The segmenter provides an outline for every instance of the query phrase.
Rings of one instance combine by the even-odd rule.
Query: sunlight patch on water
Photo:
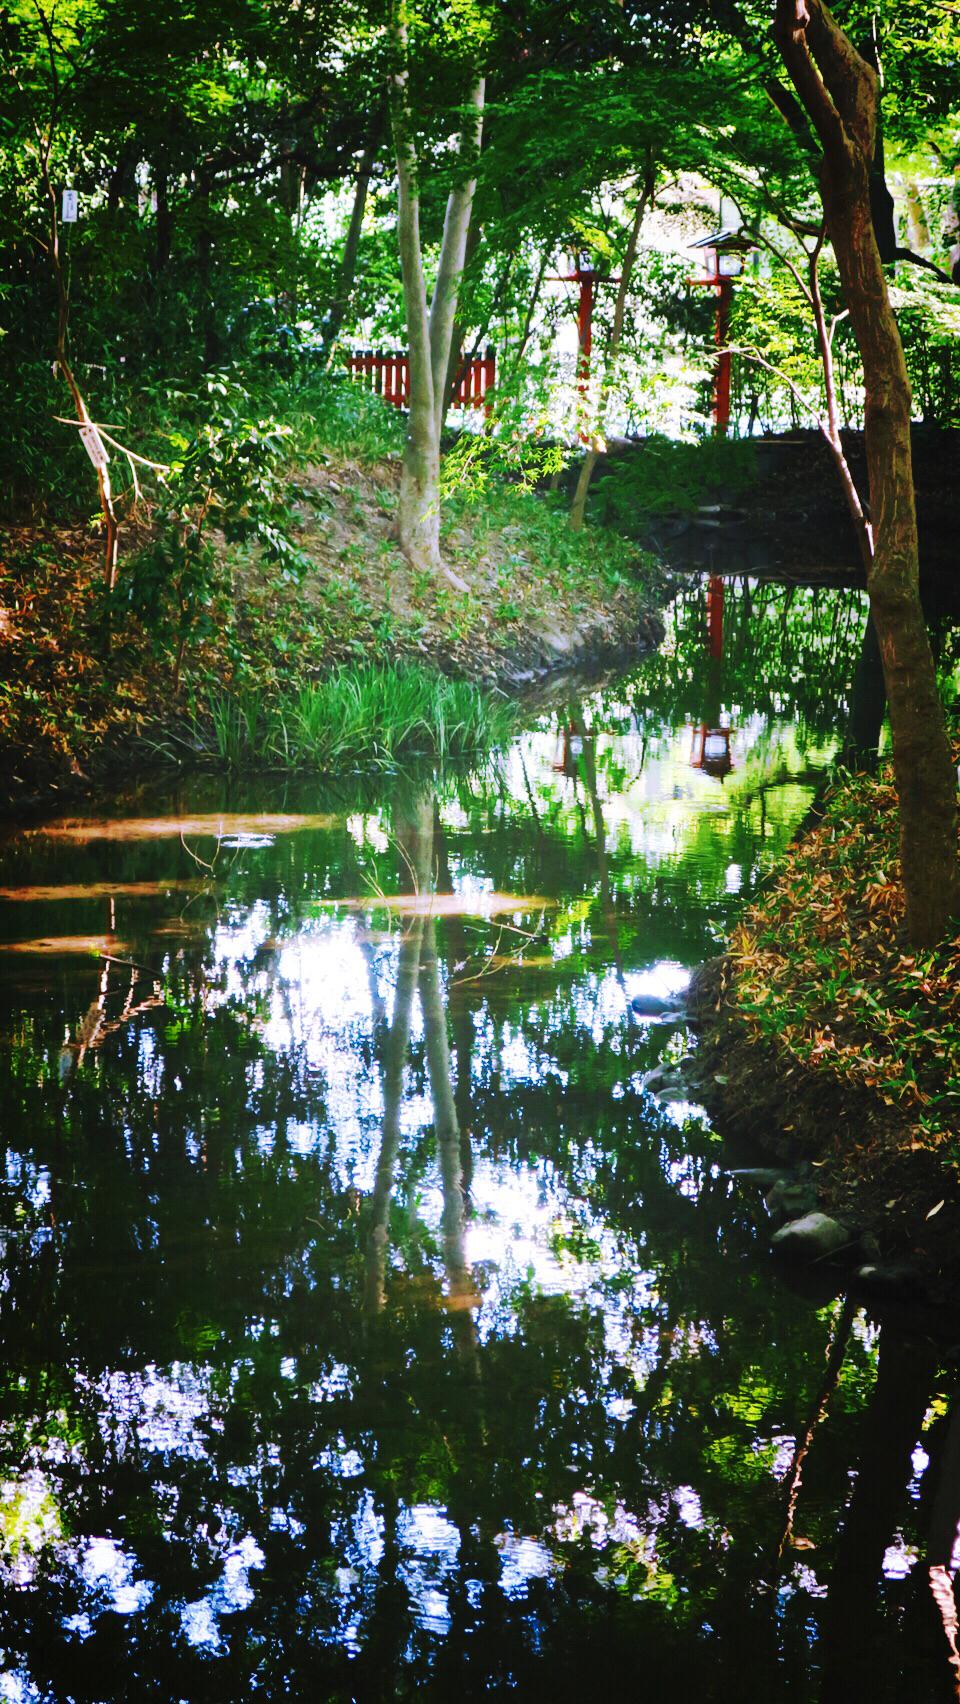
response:
[[[882,1566],[882,1571],[885,1578],[891,1580],[903,1580],[910,1574],[916,1565],[919,1552],[915,1545],[906,1543],[902,1534],[898,1534],[885,1551]]]
[[[153,1587],[146,1580],[134,1581],[134,1563],[112,1539],[100,1537],[88,1541],[80,1556],[80,1571],[85,1584],[106,1599],[104,1607],[118,1614],[127,1615],[142,1611],[152,1599]]]
[[[211,1650],[220,1649],[222,1644],[218,1623],[220,1617],[238,1613],[253,1604],[255,1592],[249,1578],[250,1571],[264,1568],[266,1559],[256,1540],[249,1534],[228,1549],[224,1557],[221,1576],[206,1597],[181,1606],[180,1619],[182,1632],[190,1645]]]
[[[222,842],[228,837],[253,836],[258,843],[271,843],[275,836],[305,830],[327,829],[335,826],[340,819],[330,815],[307,815],[259,813],[250,814],[224,812],[204,814],[190,813],[166,817],[140,818],[132,816],[112,819],[76,818],[48,822],[37,828],[26,830],[24,835],[79,843],[104,839],[123,842],[163,838],[211,837]]]
[[[115,1372],[104,1377],[95,1385],[102,1402],[102,1424],[111,1434],[121,1422],[135,1431],[138,1449],[159,1453],[175,1453],[182,1458],[198,1461],[209,1459],[205,1431],[211,1406],[212,1376],[208,1368],[190,1362],[174,1362],[167,1373],[150,1364],[140,1373]]]
[[[41,1697],[40,1689],[24,1673],[9,1671],[0,1675],[0,1701],[4,1704],[38,1704]]]
[[[500,1589],[509,1600],[527,1597],[530,1582],[539,1579],[547,1579],[560,1572],[562,1563],[545,1545],[535,1538],[519,1536],[507,1531],[493,1540],[501,1558]]]

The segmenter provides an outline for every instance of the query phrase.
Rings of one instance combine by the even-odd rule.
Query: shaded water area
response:
[[[857,602],[743,586],[728,598],[725,660],[706,655],[702,588],[677,603],[671,642],[629,677],[537,715],[514,747],[479,774],[224,786],[199,778],[9,834],[0,848],[0,1103],[3,1120],[0,1448],[0,1700],[521,1698],[916,1699],[956,1697],[948,1636],[960,1474],[952,1363],[917,1325],[873,1322],[824,1285],[797,1293],[770,1266],[752,1198],[699,1107],[662,1088],[695,1044],[677,1007],[691,969],[712,954],[806,810],[831,749],[863,622]]]

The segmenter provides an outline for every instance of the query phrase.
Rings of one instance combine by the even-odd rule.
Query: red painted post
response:
[[[580,287],[580,296],[578,314],[578,343],[579,347],[578,366],[579,388],[585,394],[589,378],[592,347],[592,326],[595,280],[593,272],[579,271]]]
[[[709,655],[716,660],[722,659],[723,641],[724,583],[720,576],[711,576],[708,583],[707,602],[707,631]]]
[[[578,267],[577,275],[580,281],[580,297],[578,315],[578,390],[581,401],[581,416],[578,427],[579,442],[586,444],[587,440],[584,415],[587,405],[592,347],[592,324],[595,293],[595,273],[591,270],[586,271]]]
[[[728,435],[730,422],[731,378],[731,354],[726,346],[728,342],[733,289],[732,277],[721,277],[717,287],[717,299],[715,339],[718,350],[714,386],[714,407],[715,435]]]

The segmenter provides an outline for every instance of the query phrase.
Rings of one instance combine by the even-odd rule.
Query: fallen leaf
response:
[[[945,1204],[945,1200],[941,1199],[927,1214],[925,1218],[929,1219],[939,1212]]]

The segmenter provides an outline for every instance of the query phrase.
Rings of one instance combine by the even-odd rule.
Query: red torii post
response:
[[[592,322],[597,288],[600,283],[619,283],[621,279],[610,277],[593,267],[588,251],[576,250],[575,255],[575,270],[567,275],[551,275],[547,281],[579,283],[577,383],[581,399],[581,419],[578,432],[581,443],[586,440],[582,419],[589,383],[592,348]]]
[[[742,256],[748,245],[743,235],[728,228],[693,242],[690,246],[703,252],[707,270],[705,277],[687,280],[690,286],[710,288],[716,293],[715,344],[718,352],[715,363],[713,391],[714,433],[721,437],[729,433],[731,390],[731,355],[728,342],[734,279],[742,273]],[[722,656],[724,586],[721,576],[711,576],[708,583],[707,610],[707,632],[709,655],[718,661]]]
[[[741,233],[725,229],[693,242],[690,247],[703,251],[706,268],[706,276],[687,280],[690,286],[712,289],[716,294],[715,342],[718,353],[715,361],[713,395],[714,407],[714,430],[716,435],[725,436],[729,432],[731,387],[731,357],[728,341],[734,279],[741,274],[743,266],[742,257],[747,244]]]

